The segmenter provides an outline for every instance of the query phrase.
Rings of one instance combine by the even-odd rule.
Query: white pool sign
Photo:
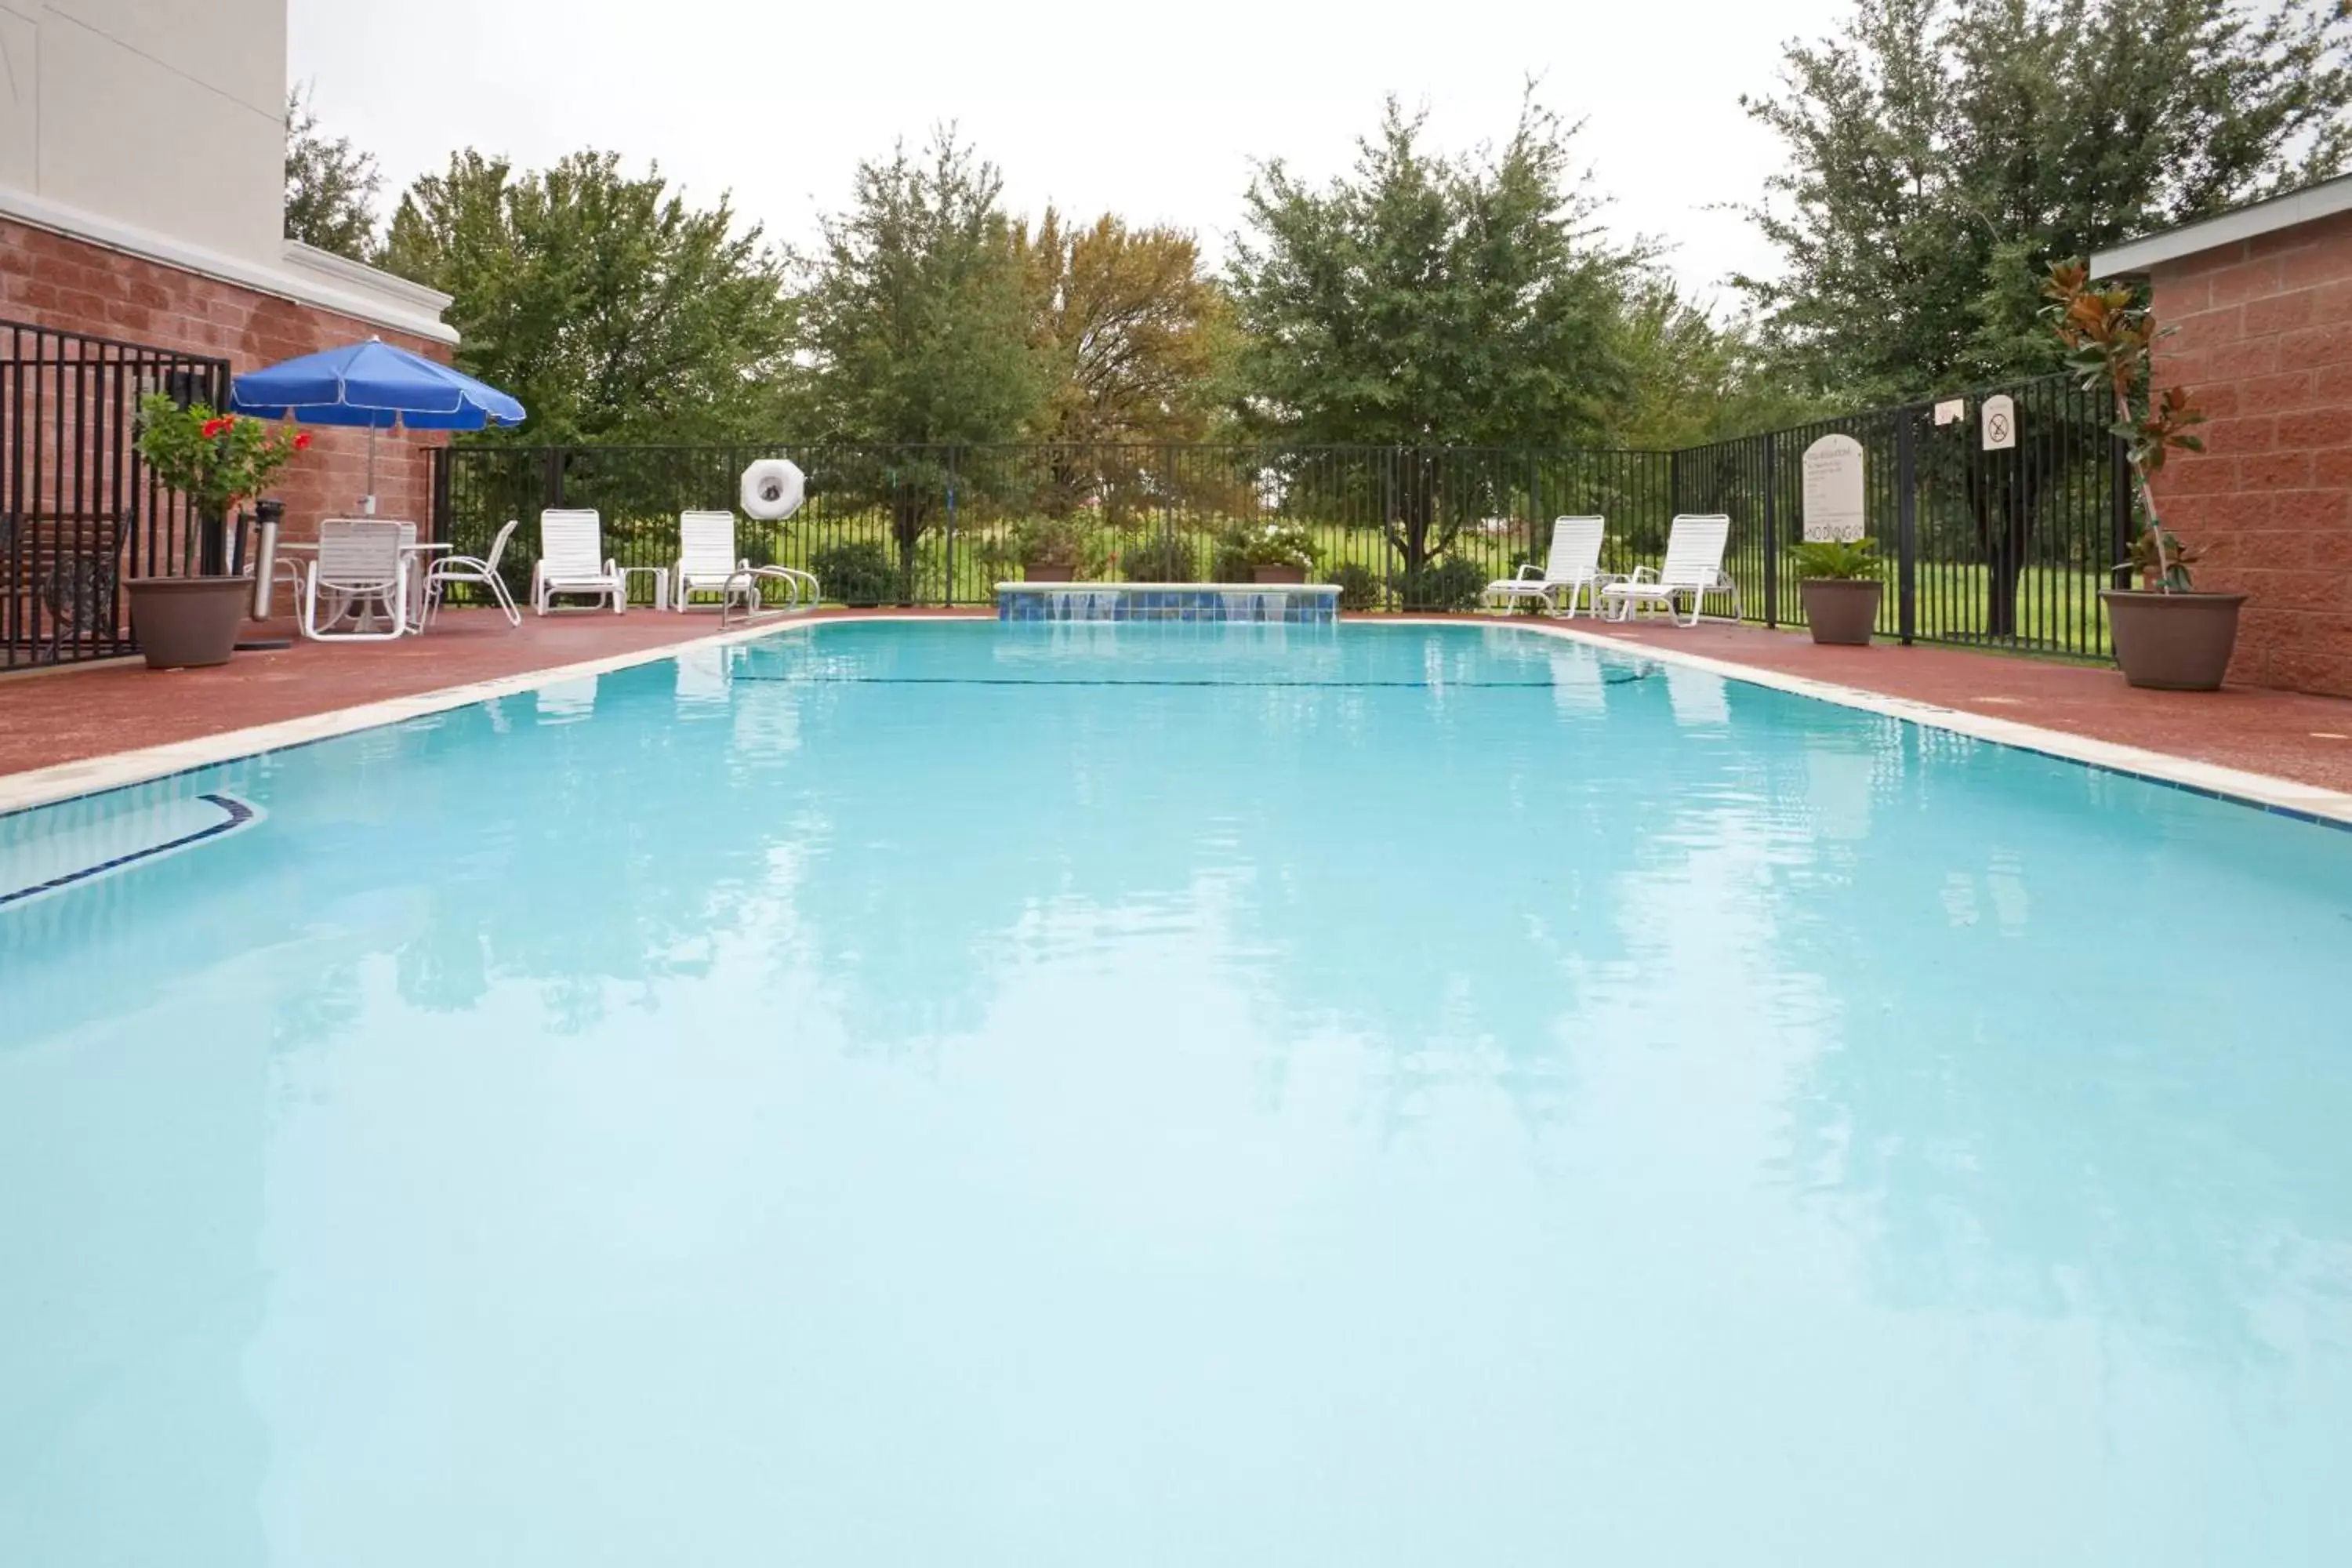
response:
[[[1802,535],[1807,542],[1860,540],[1865,533],[1864,451],[1860,442],[1850,436],[1835,434],[1822,437],[1808,447],[1803,456]]]
[[[1988,450],[2012,449],[2016,444],[2016,416],[2012,398],[2007,395],[1995,395],[1983,400],[1981,409],[1982,449]]]

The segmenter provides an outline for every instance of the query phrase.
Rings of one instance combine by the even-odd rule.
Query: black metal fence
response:
[[[1877,630],[1894,637],[2085,658],[2108,658],[2110,647],[2100,589],[2116,585],[2133,523],[2127,467],[2108,408],[2069,378],[2054,375],[1962,396],[1960,417],[1938,426],[1931,403],[1885,409],[1676,452],[1673,489],[1677,511],[1726,513],[1734,521],[1728,569],[1743,588],[1748,617],[1772,625],[1803,625],[1801,600],[1785,546],[1801,538],[1803,454],[1811,443],[1831,433],[1850,436],[1864,447],[1868,529],[1888,565]],[[1995,395],[2011,399],[2011,447],[1987,447],[1982,411]]]
[[[1784,547],[1801,536],[1802,453],[1822,434],[1847,433],[1865,447],[1871,530],[1890,563],[1881,629],[1888,636],[2096,658],[2108,647],[2099,602],[2128,519],[2115,440],[2091,399],[2060,377],[2012,386],[2019,436],[2014,449],[1983,450],[1972,395],[1965,421],[1937,427],[1927,405],[1889,409],[1678,452],[1335,447],[1280,450],[1232,445],[878,447],[819,446],[578,447],[460,446],[435,454],[436,533],[467,553],[485,552],[501,522],[557,506],[593,508],[602,515],[607,551],[625,566],[665,566],[675,559],[680,510],[733,510],[740,471],[756,458],[788,455],[809,475],[809,500],[789,522],[738,521],[738,547],[750,560],[815,571],[832,598],[856,603],[989,604],[996,582],[1021,577],[1049,538],[1075,547],[1078,574],[1105,582],[1247,580],[1240,544],[1267,524],[1297,526],[1312,538],[1321,579],[1341,583],[1350,608],[1467,609],[1485,583],[1542,557],[1553,516],[1596,513],[1607,518],[1611,569],[1657,563],[1677,512],[1726,512],[1734,521],[1728,569],[1741,585],[1746,615],[1771,626],[1801,626],[1801,603]],[[501,567],[519,594],[527,585],[536,539],[520,529]]]
[[[228,392],[227,361],[26,325],[0,322],[0,668],[68,662],[134,651],[121,584],[131,577],[184,574],[198,569],[203,539],[183,499],[154,483],[135,448],[139,400],[151,392],[223,405]]]

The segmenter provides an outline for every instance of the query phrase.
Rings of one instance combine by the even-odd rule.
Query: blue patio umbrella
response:
[[[382,428],[468,430],[521,422],[526,411],[517,399],[468,375],[373,337],[367,341],[302,356],[234,378],[229,406],[236,413],[267,418],[290,416],[307,424],[365,426],[370,430],[367,509],[373,510],[374,432]]]

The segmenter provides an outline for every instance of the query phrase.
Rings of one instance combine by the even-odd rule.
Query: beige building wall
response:
[[[268,265],[279,256],[285,125],[286,25],[284,0],[0,0],[0,37],[11,99],[0,178],[49,203],[163,233],[186,243]]]
[[[0,0],[0,216],[439,342],[455,342],[438,317],[446,299],[372,270],[290,247],[282,235],[286,100],[287,0]]]

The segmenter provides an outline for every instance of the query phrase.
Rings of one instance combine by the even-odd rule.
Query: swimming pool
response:
[[[1507,626],[1223,627],[853,623],[820,626],[0,820],[16,900],[0,923],[0,1563],[16,1565],[848,1563],[2335,1563],[2352,1556],[2339,1480],[2352,1412],[2352,834]]]

